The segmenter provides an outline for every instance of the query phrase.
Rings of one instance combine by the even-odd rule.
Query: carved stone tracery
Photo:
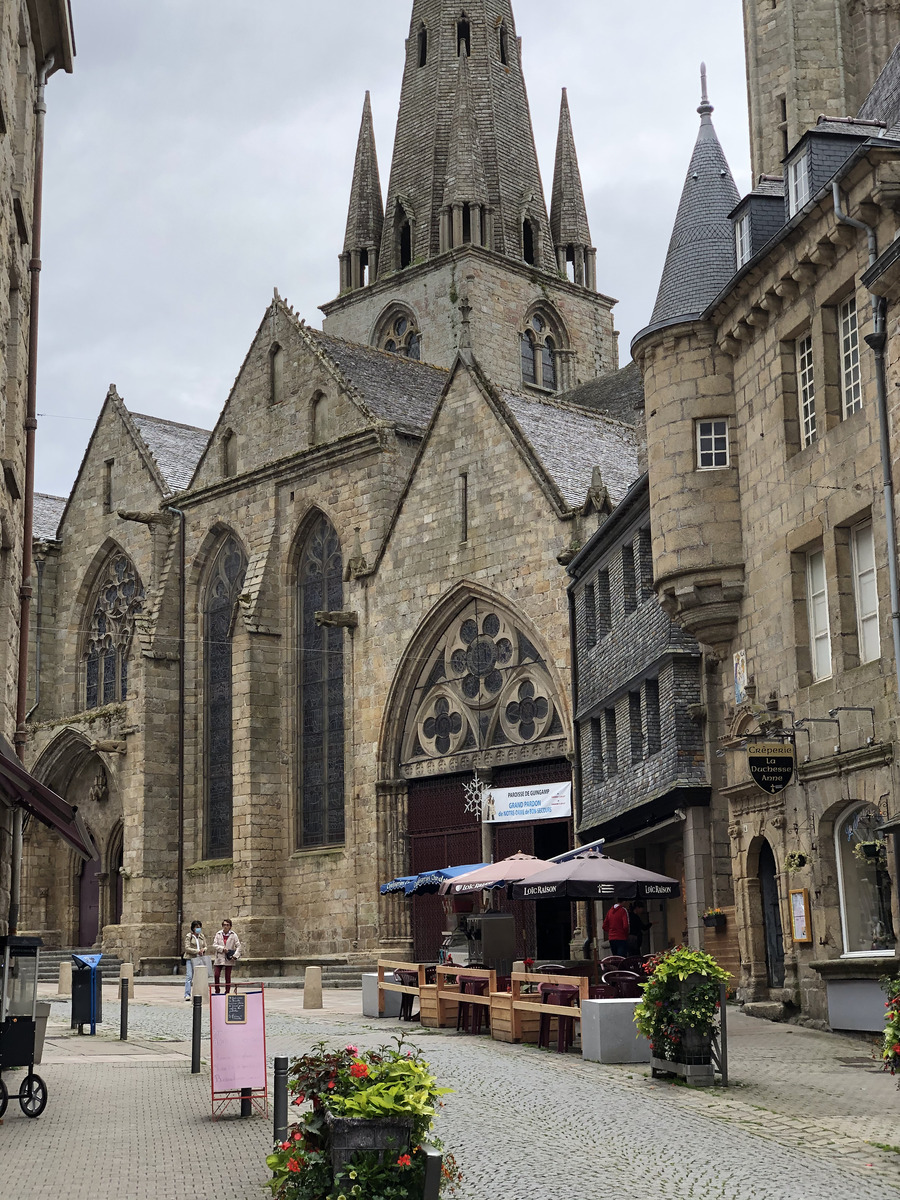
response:
[[[531,749],[535,744],[564,736],[551,679],[541,655],[526,635],[502,611],[474,600],[447,628],[422,671],[408,715],[403,744],[404,767],[440,771],[465,768],[474,753],[494,754],[503,748]],[[456,758],[458,765],[447,762]]]

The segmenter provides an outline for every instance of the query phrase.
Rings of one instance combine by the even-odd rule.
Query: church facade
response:
[[[69,498],[41,497],[37,549],[40,592],[32,658],[40,688],[30,730],[30,768],[80,809],[101,855],[83,869],[38,829],[28,834],[25,925],[57,945],[99,944],[154,971],[176,959],[185,921],[233,919],[255,969],[283,970],[304,961],[370,962],[380,951],[434,957],[444,922],[439,902],[380,897],[378,884],[407,871],[526,850],[549,855],[574,844],[572,819],[483,829],[464,801],[474,771],[497,787],[571,779],[572,738],[566,562],[637,478],[642,447],[634,371],[618,373],[611,299],[600,292],[565,94],[549,213],[537,164],[512,9],[508,1],[415,0],[386,208],[383,204],[367,96],[357,149],[338,297],[326,305],[323,331],[308,326],[277,293],[260,323],[215,428],[207,432],[131,412],[111,387]],[[522,951],[568,953],[571,924],[567,907],[559,922],[528,922]],[[601,402],[570,393],[601,375],[608,381]]]

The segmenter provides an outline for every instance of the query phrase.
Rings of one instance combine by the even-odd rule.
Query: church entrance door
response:
[[[101,863],[99,859],[82,863],[79,884],[79,923],[78,944],[79,948],[91,947],[96,943],[99,933],[100,883]]]

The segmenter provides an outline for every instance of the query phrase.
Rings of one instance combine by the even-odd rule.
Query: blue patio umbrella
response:
[[[418,876],[401,876],[379,886],[380,893],[384,895],[404,892],[407,884],[415,881]]]
[[[444,881],[474,870],[487,864],[482,863],[429,870],[413,876],[399,877],[384,884],[380,885],[380,893],[385,894],[395,894],[402,891],[407,896],[438,892]]]

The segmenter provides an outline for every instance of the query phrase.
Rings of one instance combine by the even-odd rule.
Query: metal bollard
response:
[[[252,1116],[252,1088],[241,1089],[240,1114],[242,1118]]]
[[[129,992],[129,980],[123,977],[120,981],[120,1041],[128,1041],[128,1014]]]
[[[194,995],[192,1003],[192,1015],[193,1019],[192,1032],[192,1058],[191,1073],[200,1073],[201,1066],[202,999],[200,995]]]
[[[274,1077],[273,1098],[274,1120],[274,1140],[277,1145],[287,1139],[288,1131],[288,1089],[289,1059],[285,1057],[274,1057]]]
[[[423,1143],[422,1150],[426,1157],[425,1175],[423,1193],[423,1200],[438,1200],[441,1182],[442,1162],[442,1154],[434,1147]]]

